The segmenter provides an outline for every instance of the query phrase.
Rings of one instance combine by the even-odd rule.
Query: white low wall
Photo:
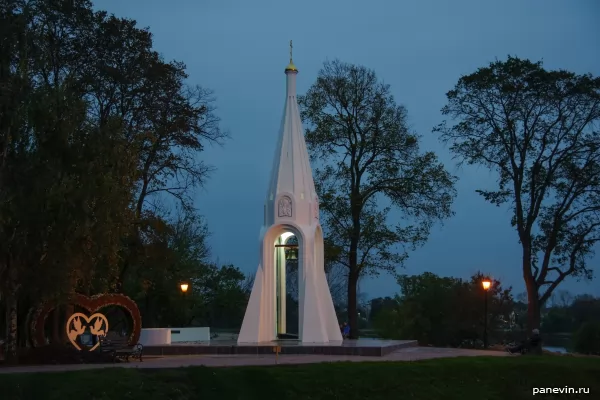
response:
[[[171,339],[171,343],[182,342],[197,342],[195,341],[210,342],[210,327],[197,327],[183,328],[171,327],[170,330]]]
[[[171,328],[150,328],[146,329],[142,329],[139,342],[144,346],[152,346],[167,345],[171,344],[172,339],[171,332]]]

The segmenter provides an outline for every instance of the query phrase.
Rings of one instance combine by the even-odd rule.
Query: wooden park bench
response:
[[[542,354],[542,344],[541,339],[537,339],[539,340],[533,340],[532,342],[530,339],[521,351],[521,354],[525,355],[526,354],[531,354],[538,355]]]
[[[140,363],[142,360],[143,347],[139,342],[135,345],[130,345],[128,342],[129,338],[125,336],[121,336],[110,331],[106,336],[101,336],[99,350],[103,352],[111,354],[113,358],[113,362],[115,362],[117,358],[123,359],[128,362],[130,357],[139,359]]]
[[[541,338],[538,337],[534,339],[529,339],[523,342],[517,347],[514,343],[505,348],[512,354],[522,354],[520,355],[532,354],[537,355],[542,354],[542,343]],[[512,349],[516,349],[512,351]]]

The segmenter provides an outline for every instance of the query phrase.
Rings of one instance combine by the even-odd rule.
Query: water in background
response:
[[[560,353],[568,353],[568,351],[563,347],[545,346],[543,346],[543,350],[546,350],[551,352]]]

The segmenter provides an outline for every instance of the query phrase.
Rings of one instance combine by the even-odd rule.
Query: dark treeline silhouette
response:
[[[394,297],[376,298],[370,301],[370,325],[381,338],[402,339],[418,339],[422,345],[465,347],[483,347],[484,322],[483,291],[481,284],[482,274],[477,274],[468,280],[437,276],[428,272],[421,275],[399,278],[400,293]],[[561,291],[553,299],[552,304],[542,309],[541,330],[542,338],[546,345],[564,347],[570,350],[585,353],[599,354],[597,335],[600,334],[600,298],[589,295],[572,296],[567,292]],[[513,299],[511,288],[503,289],[498,281],[494,281],[488,293],[488,331],[490,344],[505,344],[509,342],[519,342],[529,336],[527,328],[527,303]]]

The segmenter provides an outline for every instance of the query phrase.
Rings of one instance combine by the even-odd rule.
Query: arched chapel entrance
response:
[[[277,237],[274,246],[275,279],[276,289],[276,300],[275,321],[276,337],[279,339],[298,339],[299,323],[299,299],[298,299],[300,267],[300,259],[299,244],[297,236],[292,231],[286,231]]]

